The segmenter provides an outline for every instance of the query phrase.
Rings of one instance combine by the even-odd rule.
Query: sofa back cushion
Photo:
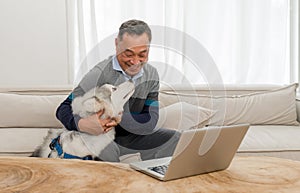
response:
[[[35,95],[25,94],[4,93],[0,93],[0,108],[1,106],[0,115],[0,127],[4,128],[5,127],[32,127],[30,128],[39,127],[43,127],[54,128],[63,127],[61,123],[57,120],[55,115],[56,109],[60,104],[67,96],[63,94],[53,95]]]
[[[248,123],[254,125],[262,125],[266,124],[271,125],[298,125],[296,107],[296,89],[299,84],[292,84],[292,85],[276,87],[269,87],[272,89],[255,91],[253,90],[245,94],[241,92],[236,92],[239,94],[235,94],[231,89],[228,93],[225,87],[217,87],[205,90],[205,94],[199,93],[199,89],[193,90],[194,89],[187,90],[185,87],[184,89],[172,88],[162,89],[160,92],[160,99],[162,106],[167,106],[173,103],[180,102],[186,102],[206,108],[212,109],[216,112],[209,121],[209,125],[227,125],[243,123]]]
[[[198,113],[199,117],[195,117],[195,121],[191,120],[191,116],[185,114],[191,112],[186,110],[180,105],[174,105],[168,108],[168,112],[175,108],[180,108],[174,113],[177,115],[176,120],[182,119],[182,124],[187,116],[192,124],[199,124],[202,126],[205,119],[205,124],[216,125],[223,124],[225,125],[243,123],[249,123],[253,125],[263,124],[282,125],[300,125],[297,121],[296,102],[295,91],[298,85],[293,84],[286,86],[277,86],[271,85],[254,87],[244,86],[225,86],[201,87],[197,86],[191,87],[186,86],[162,87],[159,94],[161,108],[166,107],[179,102],[185,102],[201,108],[194,108]],[[26,89],[16,91],[12,90],[8,92],[0,92],[0,127],[21,127],[40,128],[38,127],[58,128],[62,127],[61,123],[56,119],[55,115],[56,109],[59,105],[67,96],[70,91],[69,89],[42,90],[34,91]],[[207,114],[209,108],[215,114]],[[171,123],[172,121],[168,119],[163,123]],[[202,113],[201,107],[206,108]],[[165,117],[173,117],[171,116],[162,116]],[[208,122],[205,118],[209,118]]]

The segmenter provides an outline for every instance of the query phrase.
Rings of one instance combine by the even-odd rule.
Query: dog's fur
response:
[[[73,100],[72,105],[73,113],[78,115],[83,118],[90,116],[101,110],[104,112],[101,118],[113,118],[118,124],[121,120],[124,105],[129,99],[132,95],[134,91],[134,84],[128,80],[127,82],[123,83],[118,86],[115,86],[107,84],[90,90],[81,97],[77,97]],[[80,157],[91,156],[94,160],[98,160],[98,157],[103,149],[110,143],[114,140],[115,134],[115,130],[113,129],[106,133],[96,136],[81,132],[75,131],[69,131],[65,129],[59,131],[51,129],[48,133],[43,142],[32,154],[33,157],[45,157],[58,158],[60,157],[55,149],[51,150],[49,146],[52,140],[58,136],[60,136],[60,140],[59,142],[64,152],[72,155]]]

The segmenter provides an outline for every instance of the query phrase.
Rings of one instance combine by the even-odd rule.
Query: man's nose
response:
[[[131,64],[136,65],[141,63],[141,59],[140,61],[139,57],[135,57],[130,60]]]

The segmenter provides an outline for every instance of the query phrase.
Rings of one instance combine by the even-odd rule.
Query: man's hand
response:
[[[90,116],[89,117],[80,119],[78,123],[79,130],[82,132],[85,132],[94,135],[99,135],[107,132],[117,125],[116,121],[112,118],[107,118],[103,119],[99,118],[103,115],[104,111],[103,109],[95,114]]]

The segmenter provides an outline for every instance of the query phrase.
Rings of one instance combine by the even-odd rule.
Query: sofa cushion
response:
[[[0,155],[7,154],[31,154],[37,146],[42,144],[43,140],[43,138],[47,135],[49,128],[0,128],[0,134],[1,138],[0,143]]]
[[[51,127],[49,128],[58,127],[63,127],[61,123],[57,120],[55,115],[56,109],[59,105],[66,97],[66,95],[48,95],[44,96],[32,95],[25,95],[6,93],[0,93],[0,104],[1,108],[0,115],[0,127],[39,127],[37,128],[44,127]]]
[[[299,84],[293,84],[291,85],[285,86],[275,89],[264,91],[238,95],[227,95],[226,90],[219,90],[213,92],[209,95],[199,94],[195,92],[193,93],[190,91],[186,92],[185,90],[161,91],[160,96],[163,105],[168,106],[170,102],[174,103],[179,102],[186,102],[207,108],[216,110],[215,114],[211,119],[209,125],[227,125],[243,123],[248,123],[254,125],[300,125],[297,121],[296,102],[296,89]]]
[[[217,112],[214,120],[210,123],[214,125],[220,124],[229,125],[234,124],[245,123],[249,123],[253,125],[300,125],[297,121],[296,102],[296,92],[297,84],[293,84],[288,86],[278,89],[267,91],[248,94],[228,97],[224,101],[225,105],[218,109],[224,108],[224,111],[219,111],[220,113]],[[218,107],[218,103],[224,99],[220,99],[215,99],[216,107]],[[223,112],[226,112],[224,117]]]
[[[166,107],[160,108],[160,114],[157,126],[157,128],[165,128],[183,130],[189,129],[197,127],[203,127],[214,113],[214,111],[209,109],[194,105],[184,102],[179,102],[174,104],[173,104]]]

